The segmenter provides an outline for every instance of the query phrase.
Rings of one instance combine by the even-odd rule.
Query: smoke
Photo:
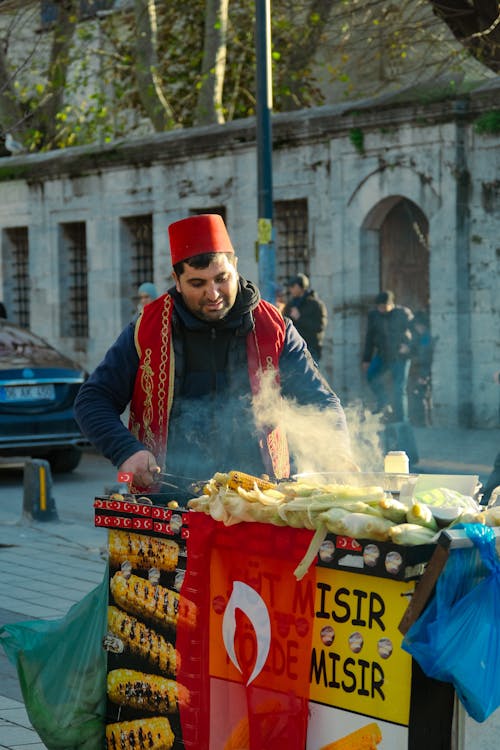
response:
[[[379,417],[370,413],[361,403],[356,403],[344,408],[348,427],[349,437],[341,430],[341,420],[338,413],[333,409],[321,409],[313,405],[301,405],[294,401],[282,399],[272,371],[263,374],[259,394],[253,398],[254,410],[259,430],[275,424],[285,431],[293,464],[293,470],[297,473],[318,473],[329,472],[333,473],[359,471],[366,472],[383,471],[383,452],[381,447],[380,434],[382,429]]]

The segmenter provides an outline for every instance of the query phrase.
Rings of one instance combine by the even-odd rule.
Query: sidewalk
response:
[[[6,510],[0,504],[0,625],[31,619],[52,619],[64,615],[72,604],[78,601],[101,581],[105,567],[106,534],[104,530],[77,523],[12,521],[12,509]],[[478,474],[481,481],[485,481],[491,470],[495,456],[500,449],[500,430],[479,430],[424,428],[414,428],[421,462],[414,468],[419,473]],[[15,671],[0,647],[0,750],[44,750],[44,746],[32,728],[25,711]]]

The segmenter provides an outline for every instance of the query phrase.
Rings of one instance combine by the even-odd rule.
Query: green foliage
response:
[[[349,138],[352,144],[356,149],[360,155],[365,155],[364,144],[364,135],[363,131],[359,128],[351,128],[349,132]]]
[[[144,56],[144,68],[140,70],[138,48],[145,41],[141,17],[138,0],[127,9],[73,26],[67,24],[35,36],[34,47],[21,65],[13,57],[8,68],[13,78],[12,101],[17,121],[16,135],[33,151],[103,142],[133,134],[153,132],[151,103],[168,115],[155,128],[193,127],[198,96],[201,87],[206,0],[187,0],[183,3],[159,2],[155,4],[158,28],[157,45],[150,60]],[[325,100],[325,86],[333,86],[337,98],[353,98],[375,94],[374,81],[385,91],[401,72],[415,70],[416,48],[423,60],[437,49],[444,50],[443,24],[432,15],[427,0],[391,4],[378,0],[272,0],[272,45],[273,109],[278,112],[321,105]],[[255,0],[230,0],[222,110],[224,121],[253,116],[256,109]],[[359,152],[363,153],[362,133],[349,136]],[[54,66],[50,64],[50,42],[57,53]],[[73,34],[71,46],[64,44],[68,34]],[[13,18],[11,38],[17,37]],[[147,11],[147,0],[143,0],[142,13]],[[20,25],[26,16],[19,14]],[[454,59],[463,60],[464,52]]]
[[[492,135],[496,135],[500,133],[500,110],[493,110],[482,115],[475,120],[474,127],[475,132],[479,134]]]

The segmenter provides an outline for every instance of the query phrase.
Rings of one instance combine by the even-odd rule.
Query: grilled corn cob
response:
[[[125,560],[129,561],[132,567],[147,570],[154,567],[164,571],[174,571],[178,565],[179,545],[173,540],[153,537],[146,535],[120,530],[110,529],[108,543],[110,564],[116,567],[120,566]]]
[[[273,489],[277,489],[277,485],[267,480],[248,474],[238,471],[230,471],[228,475],[227,486],[232,489],[236,489],[240,487],[247,490],[252,490],[256,485],[261,491]]]
[[[118,705],[125,706],[138,710],[144,710],[153,713],[165,714],[177,712],[179,706],[185,706],[189,704],[189,693],[186,687],[175,681],[161,676],[125,669],[117,669],[109,672],[107,679],[107,693],[110,700]]]
[[[119,571],[111,578],[110,589],[116,604],[129,613],[141,617],[145,617],[165,627],[175,628],[179,624],[193,626],[196,621],[196,606],[181,596],[176,592],[134,575],[127,578]]]
[[[166,641],[164,637],[135,618],[111,605],[108,609],[108,626],[111,632],[120,638],[128,649],[133,653],[148,660],[162,672],[175,676],[178,667],[179,659],[178,653],[172,644]]]
[[[138,720],[115,723],[106,726],[106,750],[171,750],[175,738],[171,728],[169,720],[165,717],[155,717],[147,719],[143,718]]]
[[[382,739],[382,735],[379,726],[373,722],[334,742],[322,747],[321,750],[376,750],[376,746]]]

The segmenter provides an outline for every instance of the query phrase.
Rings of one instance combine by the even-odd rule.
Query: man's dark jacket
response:
[[[384,363],[390,363],[402,359],[407,359],[411,357],[413,333],[413,314],[409,308],[396,305],[390,312],[382,313],[376,309],[369,311],[363,358],[363,362],[370,362],[375,352]],[[406,352],[401,352],[402,344],[409,348]]]
[[[300,316],[298,320],[294,320],[294,325],[306,343],[313,357],[316,361],[320,360],[322,351],[324,335],[328,319],[326,306],[313,290],[307,290],[302,297],[293,298],[288,302],[283,311],[283,316],[290,316],[290,311],[293,306],[299,310]]]
[[[174,392],[168,435],[166,469],[172,473],[206,479],[217,471],[236,469],[260,475],[264,469],[257,438],[247,360],[246,337],[253,326],[252,311],[259,302],[260,294],[254,285],[240,277],[239,290],[235,304],[224,320],[213,323],[200,320],[191,314],[174,288],[169,291],[174,300],[172,327],[175,363]],[[96,448],[118,467],[131,455],[144,447],[129,431],[120,418],[131,399],[139,362],[134,339],[135,324],[129,324],[82,387],[75,403],[75,414],[83,432]],[[281,395],[300,404],[309,404],[336,412],[340,440],[345,447],[347,432],[344,414],[338,398],[321,375],[291,321],[287,320],[285,340],[279,363]]]

